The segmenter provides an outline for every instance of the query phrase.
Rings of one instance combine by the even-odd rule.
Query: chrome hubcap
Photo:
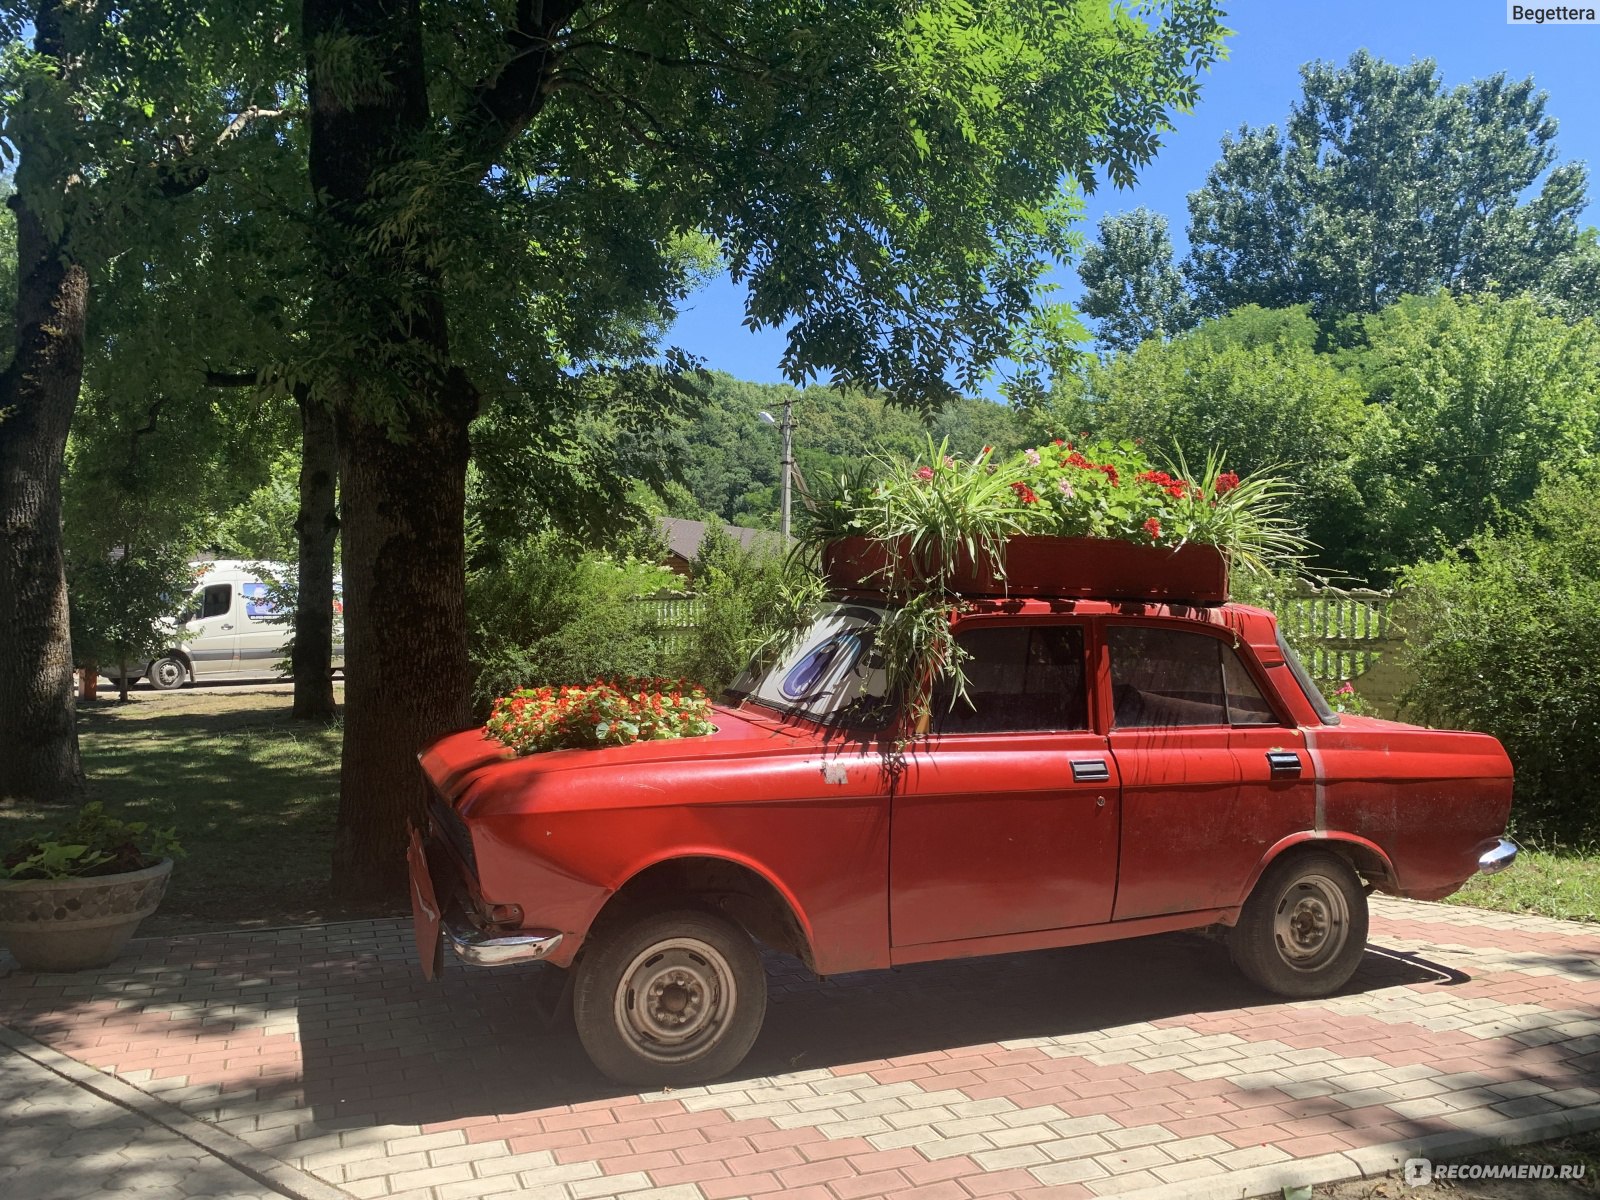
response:
[[[1324,966],[1343,950],[1348,936],[1349,913],[1343,892],[1334,880],[1320,875],[1309,875],[1299,879],[1282,894],[1274,917],[1274,937],[1284,963],[1297,970],[1314,971]]]
[[[695,938],[675,938],[656,944],[637,956],[624,972],[614,1005],[617,1025],[641,1053],[659,1062],[677,1062],[696,1057],[722,1034],[737,997],[732,971],[724,957],[711,945]]]

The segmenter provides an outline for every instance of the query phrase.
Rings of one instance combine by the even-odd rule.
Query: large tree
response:
[[[1086,248],[1077,270],[1085,290],[1080,306],[1084,314],[1097,319],[1097,342],[1104,350],[1130,350],[1148,339],[1169,337],[1194,325],[1192,305],[1175,262],[1166,217],[1140,206],[1129,212],[1105,216],[1098,225],[1098,239]]]
[[[1211,0],[1172,0],[1145,21],[1104,3],[784,3],[540,0],[470,10],[428,8],[416,0],[305,0],[302,25],[309,69],[310,181],[320,208],[324,279],[313,305],[314,393],[334,405],[339,431],[347,637],[347,708],[335,882],[349,895],[397,893],[404,826],[426,800],[413,755],[434,736],[468,724],[462,517],[470,426],[490,379],[509,378],[558,406],[578,364],[607,354],[584,323],[593,314],[650,299],[669,304],[681,280],[669,252],[687,234],[715,238],[734,277],[748,286],[747,323],[790,326],[784,367],[798,380],[818,372],[894,390],[904,402],[941,402],[1004,359],[1039,312],[1036,284],[1049,257],[1065,255],[1074,205],[1062,181],[1127,183],[1154,151],[1169,110],[1192,103],[1196,76],[1218,53],[1218,14]],[[477,364],[513,353],[516,371],[487,373]],[[510,280],[496,308],[482,299],[497,280]],[[474,230],[518,231],[486,242]]]
[[[1445,287],[1460,295],[1491,289],[1513,292],[1537,288],[1565,270],[1578,240],[1577,216],[1587,203],[1585,167],[1575,163],[1557,164],[1556,120],[1545,112],[1547,97],[1528,79],[1512,82],[1503,74],[1446,89],[1431,58],[1399,67],[1360,50],[1343,67],[1317,61],[1302,68],[1302,93],[1284,127],[1244,128],[1223,140],[1221,158],[1189,200],[1191,252],[1183,266],[1202,314],[1215,316],[1247,303],[1276,308],[1309,302],[1321,319],[1377,310],[1403,296]]]
[[[261,28],[258,6],[242,12],[219,6],[201,23],[187,7],[155,0],[126,5],[29,0],[0,7],[0,146],[15,162],[15,192],[7,199],[15,218],[17,286],[8,311],[10,358],[0,375],[0,797],[51,801],[72,795],[81,784],[71,681],[72,659],[61,545],[61,463],[84,371],[92,281],[103,264],[123,256],[138,262],[151,250],[162,209],[189,197],[254,139],[257,118],[278,110],[275,90],[234,84],[266,74],[282,52],[270,29]]]

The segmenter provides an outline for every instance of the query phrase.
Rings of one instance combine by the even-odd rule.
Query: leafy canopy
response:
[[[1284,126],[1246,127],[1223,140],[1221,158],[1189,200],[1191,253],[1183,266],[1201,313],[1216,316],[1247,303],[1279,308],[1308,302],[1320,319],[1376,310],[1406,295],[1444,287],[1459,294],[1496,289],[1513,292],[1549,285],[1565,295],[1585,277],[1569,260],[1578,247],[1577,218],[1587,203],[1587,172],[1580,163],[1557,164],[1556,120],[1545,112],[1547,97],[1530,80],[1510,81],[1503,73],[1446,89],[1431,58],[1399,67],[1360,50],[1342,67],[1319,61],[1302,67],[1302,94]]]

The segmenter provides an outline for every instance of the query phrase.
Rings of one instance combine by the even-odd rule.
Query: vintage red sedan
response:
[[[767,1001],[757,942],[794,954],[821,975],[1219,926],[1241,971],[1258,985],[1289,998],[1325,995],[1348,982],[1366,946],[1368,892],[1434,900],[1511,863],[1517,850],[1503,837],[1511,799],[1512,767],[1494,738],[1332,713],[1263,610],[1245,606],[1029,597],[964,603],[956,631],[967,658],[968,695],[937,695],[920,731],[887,698],[874,635],[885,614],[880,600],[835,602],[774,666],[746,672],[723,699],[712,736],[517,757],[478,729],[446,737],[421,756],[434,793],[428,826],[411,843],[413,898],[424,971],[436,976],[446,942],[471,965],[540,960],[569,970],[578,1036],[601,1071],[626,1083],[685,1084],[732,1071],[757,1037]]]

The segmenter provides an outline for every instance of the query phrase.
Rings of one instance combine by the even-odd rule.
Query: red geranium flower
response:
[[[932,468],[928,466],[923,466],[918,468],[916,475],[918,479],[924,482],[931,481],[934,476],[934,472]]]
[[[1027,483],[1019,480],[1012,482],[1009,486],[1024,504],[1031,504],[1039,502],[1036,494]]]
[[[1218,475],[1215,484],[1215,489],[1218,496],[1225,495],[1240,486],[1240,478],[1238,474],[1233,472],[1226,472]]]
[[[1162,531],[1159,519],[1152,517],[1143,522],[1143,529],[1150,536],[1152,540],[1159,540]]]

